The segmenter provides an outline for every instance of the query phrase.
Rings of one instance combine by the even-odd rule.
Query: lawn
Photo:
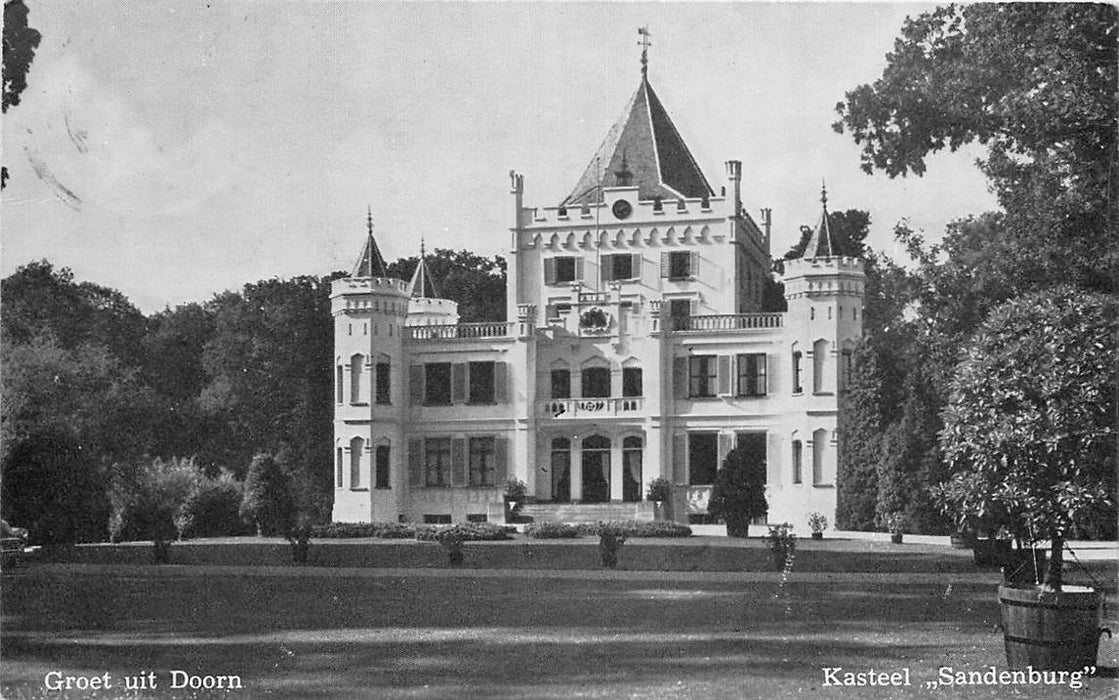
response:
[[[1119,642],[1104,640],[1099,663],[1110,667],[1077,691],[1064,686],[924,688],[941,667],[982,671],[1004,663],[994,585],[978,575],[927,575],[907,584],[905,576],[804,574],[782,587],[777,575],[629,572],[412,572],[335,569],[38,565],[5,573],[3,583],[2,689],[4,697],[208,697],[205,692],[168,689],[172,669],[200,676],[239,676],[242,687],[227,697],[310,698],[320,697],[541,698],[579,697],[722,698],[823,697],[1113,698]],[[895,688],[824,687],[826,667],[854,671],[909,672],[911,686]],[[99,693],[46,691],[43,676],[57,669],[65,674],[110,675],[113,688]],[[155,692],[124,692],[122,678],[153,672],[159,685]]]

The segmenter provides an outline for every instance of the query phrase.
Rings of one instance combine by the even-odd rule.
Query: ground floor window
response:
[[[449,514],[425,514],[422,516],[424,524],[452,524],[452,516]]]
[[[552,501],[557,502],[569,502],[571,498],[571,444],[569,439],[564,437],[557,437],[552,440],[550,465],[552,486]]]
[[[714,432],[688,433],[688,472],[690,485],[713,485],[718,467],[718,434]]]
[[[425,449],[425,486],[449,486],[451,482],[451,438],[427,438],[424,443]]]
[[[495,439],[491,437],[477,437],[469,439],[469,469],[468,482],[470,486],[494,486],[495,460]]]
[[[642,477],[643,443],[641,437],[631,436],[623,439],[623,489],[622,500],[628,502],[636,502],[642,500]]]
[[[390,488],[390,449],[389,445],[378,445],[376,449],[375,460],[375,488]]]

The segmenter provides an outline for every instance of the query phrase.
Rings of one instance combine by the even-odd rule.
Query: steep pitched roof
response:
[[[809,259],[823,257],[830,257],[834,255],[828,217],[826,188],[821,191],[822,211],[821,220],[807,243],[803,257]]]
[[[694,198],[713,195],[713,191],[648,80],[643,76],[641,83],[618,120],[611,128],[570,195],[560,205],[575,206],[603,201],[600,187],[611,187],[617,184],[617,173],[627,171],[631,174],[629,182],[639,188],[639,199],[645,200],[660,196],[666,199],[685,197]]]
[[[388,277],[386,264],[373,236],[373,224],[370,210],[367,220],[368,235],[358,260],[351,275],[355,278],[366,277]]]
[[[425,261],[426,256],[421,245],[421,255],[411,280],[409,287],[409,293],[412,298],[427,298],[436,299],[440,298],[437,291],[430,273],[427,269]]]

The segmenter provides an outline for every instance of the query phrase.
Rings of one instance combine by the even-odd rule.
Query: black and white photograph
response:
[[[645,2],[394,2],[371,0],[4,0],[0,246],[0,697],[10,700],[228,698],[703,698],[1115,698],[1119,688],[1119,180],[1119,5],[1095,3]]]

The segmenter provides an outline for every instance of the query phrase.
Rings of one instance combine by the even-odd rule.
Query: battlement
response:
[[[458,320],[458,303],[447,299],[422,297],[415,297],[409,300],[408,315],[406,322],[406,326],[421,326],[457,324]]]
[[[331,297],[346,294],[360,294],[387,293],[394,296],[407,295],[407,283],[401,279],[381,277],[348,277],[334,280],[331,287]]]
[[[725,216],[729,213],[724,210],[730,198],[723,196],[714,196],[705,198],[692,198],[653,200],[638,200],[632,204],[632,214],[621,221],[613,214],[611,202],[571,206],[541,207],[522,207],[520,211],[522,227],[526,229],[560,227],[575,225],[593,225],[596,219],[601,226],[626,225],[629,220],[644,221],[656,220],[673,221],[690,221],[698,217]]]
[[[864,275],[864,262],[861,258],[845,256],[828,256],[830,257],[804,258],[789,260],[785,262],[785,279],[802,275],[807,276],[842,273]]]

